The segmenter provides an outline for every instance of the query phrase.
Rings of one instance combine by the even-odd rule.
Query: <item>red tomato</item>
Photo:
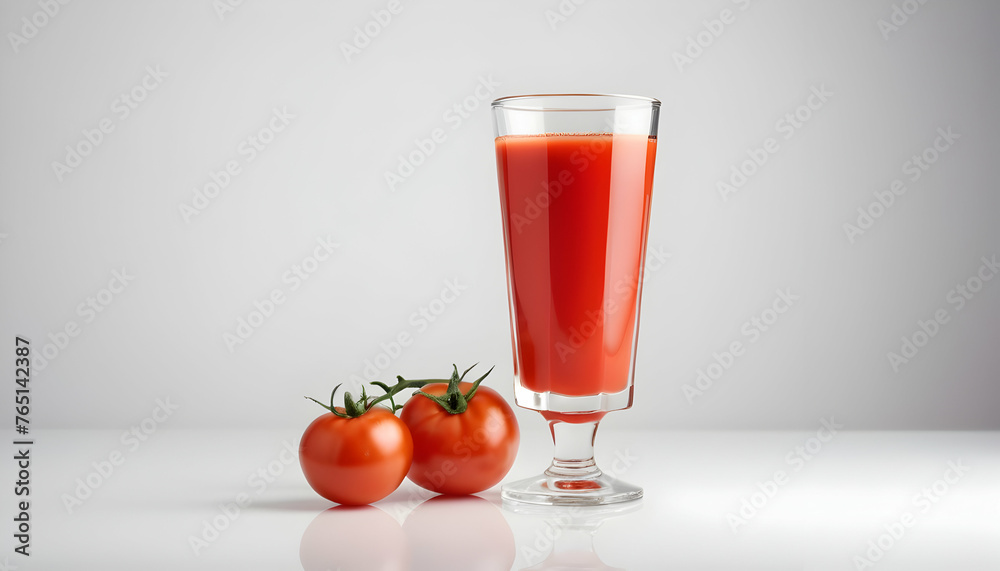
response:
[[[407,475],[417,485],[438,493],[459,495],[479,492],[494,486],[506,475],[513,463],[518,449],[519,431],[513,411],[500,394],[490,388],[480,385],[463,413],[450,414],[437,403],[425,397],[414,394],[403,407],[400,417],[409,429],[414,443],[413,462]],[[448,387],[444,383],[424,386],[422,391],[434,395],[444,395]],[[464,394],[472,387],[471,383],[461,382],[458,389]]]
[[[328,413],[317,418],[307,427],[300,442],[299,459],[304,474],[311,487],[324,498],[341,504],[362,505],[380,500],[395,490],[405,477],[413,456],[413,443],[406,426],[390,411],[381,407],[375,407],[356,418],[344,418]]]

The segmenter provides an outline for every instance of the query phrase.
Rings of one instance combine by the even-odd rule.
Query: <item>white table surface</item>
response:
[[[8,569],[563,569],[1000,570],[1000,432],[839,432],[823,444],[810,432],[626,432],[600,428],[597,444],[599,464],[644,487],[646,497],[626,513],[597,515],[555,509],[540,515],[505,510],[496,488],[471,499],[443,499],[422,505],[427,496],[408,481],[389,497],[367,508],[337,509],[311,491],[283,442],[296,449],[299,434],[290,432],[158,430],[136,447],[122,444],[120,431],[37,431],[32,433],[30,558],[14,553],[12,517],[8,517],[1,564]],[[508,479],[530,476],[544,469],[551,446],[544,431],[525,426],[521,451]],[[115,450],[125,459],[81,504],[68,511],[65,498]],[[2,469],[4,515],[14,511],[16,464],[9,453]],[[780,469],[787,476],[768,499],[753,494]],[[732,529],[744,498],[760,505],[736,529]],[[250,502],[232,519],[218,506],[235,503],[242,492]],[[885,550],[870,566],[867,553],[880,538]],[[812,446],[808,460],[796,454],[796,446]],[[190,538],[213,539],[195,552]],[[270,483],[254,474],[271,466]],[[223,529],[213,537],[212,524]],[[960,469],[949,473],[949,462]]]

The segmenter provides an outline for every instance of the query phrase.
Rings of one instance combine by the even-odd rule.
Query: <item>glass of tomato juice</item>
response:
[[[507,501],[552,505],[596,505],[641,499],[643,490],[605,474],[595,464],[593,443],[598,424],[607,412],[629,408],[633,401],[633,379],[660,102],[647,97],[583,94],[505,96],[492,103],[498,176],[502,210],[514,363],[515,400],[519,406],[538,411],[548,420],[555,446],[553,461],[543,475],[503,485],[502,496]]]

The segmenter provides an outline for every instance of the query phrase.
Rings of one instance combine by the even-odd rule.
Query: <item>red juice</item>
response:
[[[639,299],[654,166],[656,139],[645,135],[573,134],[502,136],[495,141],[504,224],[516,381],[531,391],[577,396],[620,392],[628,387],[639,308]]]

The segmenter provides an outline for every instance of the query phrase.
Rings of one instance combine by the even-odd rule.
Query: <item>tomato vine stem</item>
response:
[[[459,414],[467,410],[468,402],[475,394],[480,384],[492,371],[492,367],[472,384],[471,388],[464,395],[459,389],[459,384],[476,364],[467,369],[459,375],[457,366],[453,364],[453,373],[449,379],[430,379],[408,380],[397,374],[396,382],[391,386],[381,381],[371,381],[370,384],[378,387],[384,391],[383,395],[371,399],[362,386],[361,399],[355,400],[350,392],[344,392],[344,405],[341,409],[334,405],[336,393],[343,384],[338,384],[331,393],[329,406],[311,397],[306,397],[337,416],[343,418],[357,418],[378,404],[388,400],[390,404],[390,410],[394,413],[403,407],[396,403],[394,397],[404,390],[411,389],[419,389],[429,384],[437,384],[448,383],[448,388],[445,394],[441,396],[432,395],[419,391],[415,393],[435,401],[451,414]]]

